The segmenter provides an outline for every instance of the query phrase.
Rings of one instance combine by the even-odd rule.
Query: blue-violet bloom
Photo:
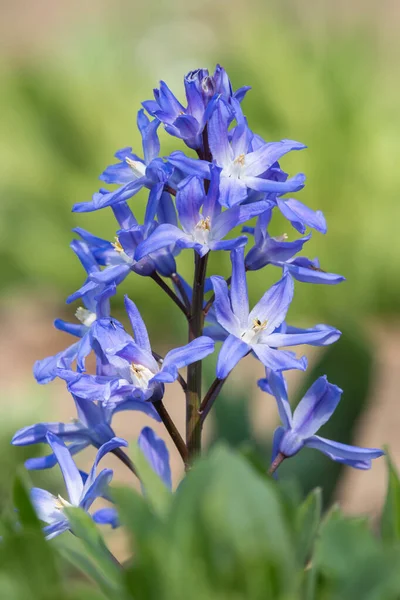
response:
[[[309,389],[292,414],[288,399],[286,383],[282,374],[269,372],[266,379],[261,379],[258,383],[261,389],[274,395],[276,399],[279,413],[283,426],[277,428],[274,434],[272,462],[280,452],[285,457],[291,457],[304,447],[314,448],[322,452],[335,461],[360,469],[370,469],[372,460],[385,454],[382,450],[374,448],[364,448],[340,443],[315,435],[320,428],[329,420],[336,408],[341,398],[342,390],[335,385],[329,383],[326,376],[319,377]]]

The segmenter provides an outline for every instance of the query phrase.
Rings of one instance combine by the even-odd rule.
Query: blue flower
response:
[[[132,153],[132,148],[128,147],[118,151],[115,155],[121,162],[107,167],[99,178],[109,184],[120,184],[119,188],[114,191],[101,190],[93,195],[92,201],[75,204],[73,208],[73,212],[90,212],[123,202],[135,195],[144,187],[150,189],[152,196],[159,197],[165,185],[172,174],[172,167],[158,157],[160,146],[157,131],[160,122],[157,118],[150,122],[142,109],[138,113],[137,123],[142,137],[144,160]]]
[[[79,418],[70,423],[55,422],[51,423],[40,423],[25,427],[16,432],[12,440],[12,445],[23,446],[47,442],[47,433],[52,432],[66,444],[71,455],[75,455],[90,445],[99,448],[117,436],[111,426],[113,416],[118,412],[129,410],[140,411],[160,422],[160,418],[152,404],[132,399],[128,399],[111,408],[105,407],[100,403],[90,402],[74,396],[74,400]],[[53,467],[57,461],[57,456],[53,453],[43,457],[28,459],[25,464],[27,469],[35,470]]]
[[[339,283],[345,279],[344,277],[336,274],[326,272],[320,269],[319,262],[317,259],[311,260],[305,257],[294,257],[295,254],[302,250],[304,243],[310,239],[311,234],[292,242],[285,241],[287,236],[285,234],[280,237],[271,237],[268,233],[268,227],[272,214],[272,209],[270,209],[258,217],[256,227],[244,227],[243,232],[254,234],[255,238],[255,244],[246,255],[245,260],[245,264],[246,270],[258,270],[269,264],[281,267],[287,271],[297,280],[304,282],[314,283],[335,284]]]
[[[85,359],[91,350],[90,333],[91,328],[97,319],[109,317],[110,313],[110,305],[109,298],[117,292],[115,285],[108,286],[91,281],[91,275],[99,272],[99,267],[88,245],[82,241],[74,240],[71,245],[88,274],[88,278],[80,290],[68,298],[67,303],[79,298],[83,300],[84,307],[78,307],[75,314],[79,323],[72,323],[59,319],[55,320],[54,325],[58,329],[81,339],[80,340],[54,356],[48,357],[35,363],[33,371],[36,379],[40,384],[45,384],[53,380],[57,376],[57,367],[69,368],[76,359],[78,371],[85,371]]]
[[[267,291],[253,309],[249,311],[246,277],[244,262],[244,247],[231,251],[232,277],[230,292],[224,279],[218,276],[211,277],[215,293],[214,309],[217,322],[228,334],[219,353],[217,364],[217,377],[224,380],[241,358],[251,352],[266,366],[275,371],[280,371],[294,368],[305,370],[307,362],[304,357],[299,360],[290,352],[277,350],[278,347],[303,344],[324,345],[336,340],[340,334],[336,329],[325,326],[319,326],[301,333],[286,333],[280,330],[293,296],[294,286],[292,277],[287,273]]]
[[[214,75],[210,75],[207,69],[198,69],[190,72],[185,76],[184,81],[187,103],[186,108],[180,103],[165,83],[161,80],[159,89],[154,89],[155,100],[146,101],[142,103],[146,110],[162,122],[169,134],[184,140],[190,148],[204,152],[202,133],[219,97],[223,97],[228,102],[232,97],[241,102],[250,87],[243,87],[233,93],[229,79],[224,69],[217,65]]]
[[[230,105],[221,97],[208,123],[208,139],[212,157],[217,166],[221,168],[220,197],[220,202],[223,206],[230,207],[247,200],[251,191],[279,195],[300,190],[304,187],[305,177],[301,173],[286,181],[286,176],[277,177],[275,171],[278,166],[277,161],[285,154],[293,150],[300,150],[306,147],[302,144],[292,140],[283,140],[279,142],[267,143],[257,140],[257,150],[253,145],[253,134],[249,129],[241,112],[240,105],[236,100],[232,99]],[[210,178],[210,165],[207,161],[188,158],[180,151],[172,153],[167,160],[178,169],[189,175],[198,175],[205,178]],[[234,116],[238,123],[232,135],[229,131],[229,125]]]
[[[172,490],[172,479],[169,458],[169,453],[165,443],[150,427],[144,427],[141,432],[138,440],[138,444],[140,449],[155,472],[165,484],[168,489]]]
[[[288,399],[286,383],[281,373],[268,372],[267,379],[261,379],[258,384],[262,390],[273,394],[276,399],[280,416],[283,426],[277,428],[274,435],[272,462],[280,453],[284,458],[292,456],[304,447],[314,448],[322,452],[335,461],[360,469],[370,469],[372,460],[385,454],[382,450],[374,448],[363,448],[332,441],[316,435],[317,431],[329,420],[336,408],[341,398],[342,390],[336,386],[328,382],[326,376],[319,377],[309,389],[292,414]]]
[[[164,247],[175,244],[181,248],[193,248],[201,257],[211,251],[230,250],[246,243],[248,239],[244,236],[230,240],[223,241],[224,237],[236,226],[263,212],[270,206],[270,202],[262,201],[243,206],[235,206],[223,212],[218,201],[219,197],[220,169],[212,165],[211,170],[211,182],[207,195],[205,193],[202,179],[196,176],[192,176],[186,179],[180,184],[176,198],[176,205],[183,230],[173,224],[162,224],[138,247],[135,257],[140,259]]]
[[[31,493],[32,503],[40,520],[48,524],[43,529],[46,538],[50,539],[70,529],[70,525],[64,509],[70,507],[79,507],[88,512],[96,498],[104,495],[113,475],[113,471],[109,469],[104,469],[96,476],[98,463],[107,453],[119,447],[128,445],[125,440],[115,437],[100,447],[93,466],[88,476],[82,476],[75,464],[68,449],[60,438],[50,432],[47,435],[47,440],[53,451],[62,473],[68,494],[68,501],[60,496],[56,497],[47,491],[39,488],[32,488]],[[111,511],[106,522],[103,518],[102,522],[111,524],[115,523],[115,512]]]
[[[75,373],[67,370],[59,369],[57,374],[67,381],[69,392],[87,400],[100,400],[105,404],[110,406],[115,405],[128,398],[157,401],[163,396],[163,383],[171,383],[177,379],[179,369],[202,359],[214,351],[214,342],[210,337],[200,336],[185,346],[169,351],[160,365],[154,357],[152,351],[146,327],[135,304],[125,296],[125,305],[134,334],[134,340],[122,338],[122,342],[118,344],[113,338],[113,325],[106,322],[97,324],[97,328],[91,332],[96,342],[96,353],[100,352],[106,362],[108,375],[96,376]]]
[[[137,260],[136,255],[136,249],[159,225],[168,222],[177,224],[176,211],[169,193],[163,192],[160,197],[150,197],[148,202],[143,225],[139,225],[127,203],[123,201],[112,208],[121,228],[113,243],[93,235],[80,227],[73,230],[85,240],[99,265],[107,267],[103,270],[97,269],[92,275],[91,279],[92,285],[99,284],[113,284],[118,285],[132,272],[144,276],[152,276],[157,270],[163,277],[171,277],[176,271],[175,255],[180,251],[173,246],[163,248],[149,256]],[[154,220],[157,212],[159,224]]]

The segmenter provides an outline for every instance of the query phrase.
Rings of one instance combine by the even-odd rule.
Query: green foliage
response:
[[[151,497],[157,491],[149,471],[141,469],[142,484],[149,487],[144,497],[131,489],[120,487],[113,489],[113,496],[120,514],[121,523],[129,535],[132,559],[123,566],[118,565],[107,549],[97,527],[81,509],[67,509],[74,536],[68,532],[50,544],[44,540],[36,517],[31,507],[23,481],[17,479],[14,492],[19,521],[2,518],[3,537],[0,547],[0,588],[6,600],[115,600],[153,599],[162,600],[207,600],[256,600],[268,598],[280,600],[398,600],[400,589],[400,541],[397,528],[400,517],[400,505],[398,501],[399,478],[388,458],[388,494],[382,521],[382,539],[373,534],[366,519],[345,517],[336,506],[321,517],[321,492],[317,488],[301,503],[295,490],[287,483],[280,485],[256,468],[241,455],[222,446],[216,446],[208,455],[197,462],[175,493],[160,505]],[[65,564],[73,564],[92,584],[73,579],[65,580]]]

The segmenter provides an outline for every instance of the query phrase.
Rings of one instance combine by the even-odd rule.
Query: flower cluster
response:
[[[286,315],[293,298],[295,282],[336,285],[344,278],[321,269],[318,260],[298,255],[311,238],[310,228],[325,235],[327,229],[324,215],[288,195],[303,189],[306,177],[300,173],[290,177],[279,163],[286,153],[305,149],[302,143],[287,139],[269,143],[251,130],[240,105],[249,88],[245,87],[234,92],[226,71],[218,65],[213,75],[203,68],[189,73],[184,79],[186,102],[182,104],[163,81],[154,92],[154,100],[145,101],[136,119],[142,140],[142,157],[128,147],[116,151],[117,162],[105,168],[99,179],[113,188],[101,188],[90,201],[75,204],[73,210],[78,213],[111,209],[117,222],[116,241],[104,240],[83,229],[74,229],[77,237],[70,245],[86,272],[84,284],[66,300],[68,304],[79,300],[75,322],[55,321],[55,327],[71,335],[75,340],[62,352],[37,362],[33,370],[38,383],[45,384],[56,378],[64,380],[76,407],[77,419],[70,423],[41,423],[19,430],[12,439],[14,445],[49,444],[51,454],[26,461],[28,469],[44,469],[60,464],[70,499],[56,498],[44,490],[32,489],[32,499],[49,538],[70,528],[64,507],[74,505],[89,511],[97,497],[110,498],[108,487],[113,472],[106,468],[96,475],[98,463],[106,453],[113,452],[135,473],[135,467],[123,449],[127,442],[117,437],[111,425],[114,414],[121,411],[142,412],[155,421],[162,421],[188,468],[201,449],[201,426],[227,377],[241,359],[250,354],[264,365],[267,377],[258,383],[262,389],[275,397],[282,423],[275,433],[271,472],[275,471],[279,463],[305,446],[316,448],[335,460],[360,468],[370,468],[371,460],[382,454],[381,450],[358,448],[326,440],[314,434],[331,417],[342,391],[322,377],[315,382],[292,415],[287,395],[284,372],[293,369],[306,370],[307,360],[281,347],[304,345],[323,346],[334,343],[340,336],[340,331],[323,323],[304,329],[286,323]],[[129,329],[111,315],[110,301],[127,276],[152,278],[188,320],[189,343],[170,350],[163,358],[154,351],[138,307],[130,298],[124,297]],[[140,449],[168,487],[172,485],[166,446],[147,425],[138,439]],[[165,386],[178,380],[186,396],[186,440],[181,436],[163,404]],[[246,273],[269,265],[277,267],[277,280],[253,308],[249,307]],[[216,274],[207,279],[207,260],[210,252],[230,252],[231,272],[228,278]],[[201,363],[219,344],[214,384],[202,397]],[[71,457],[90,445],[99,449],[90,475],[80,473]],[[189,154],[179,151],[160,157],[159,127],[186,144]],[[185,250],[194,250],[194,285],[189,285],[178,273],[177,258]],[[268,229],[275,208],[289,223],[293,234],[272,237]],[[148,190],[148,198],[143,223],[137,221],[129,201],[142,189]],[[95,522],[116,525],[119,520],[113,508],[103,508],[91,514]],[[96,360],[94,373],[87,369],[86,359],[91,352]],[[244,225],[255,217],[255,226]],[[186,381],[180,370],[187,367]]]

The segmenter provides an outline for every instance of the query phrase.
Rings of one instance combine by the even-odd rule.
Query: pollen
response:
[[[115,237],[115,242],[112,242],[112,245],[116,251],[116,252],[121,253],[125,252],[124,251],[124,249],[121,244],[118,237]]]
[[[196,227],[200,229],[202,229],[206,231],[210,231],[211,229],[211,221],[209,216],[206,216],[208,217],[202,219],[197,223]]]
[[[256,333],[265,329],[267,325],[268,320],[264,320],[262,323],[260,319],[254,319],[253,322],[252,328]]]
[[[245,154],[241,153],[234,161],[234,163],[241,166],[244,166],[245,162]]]

